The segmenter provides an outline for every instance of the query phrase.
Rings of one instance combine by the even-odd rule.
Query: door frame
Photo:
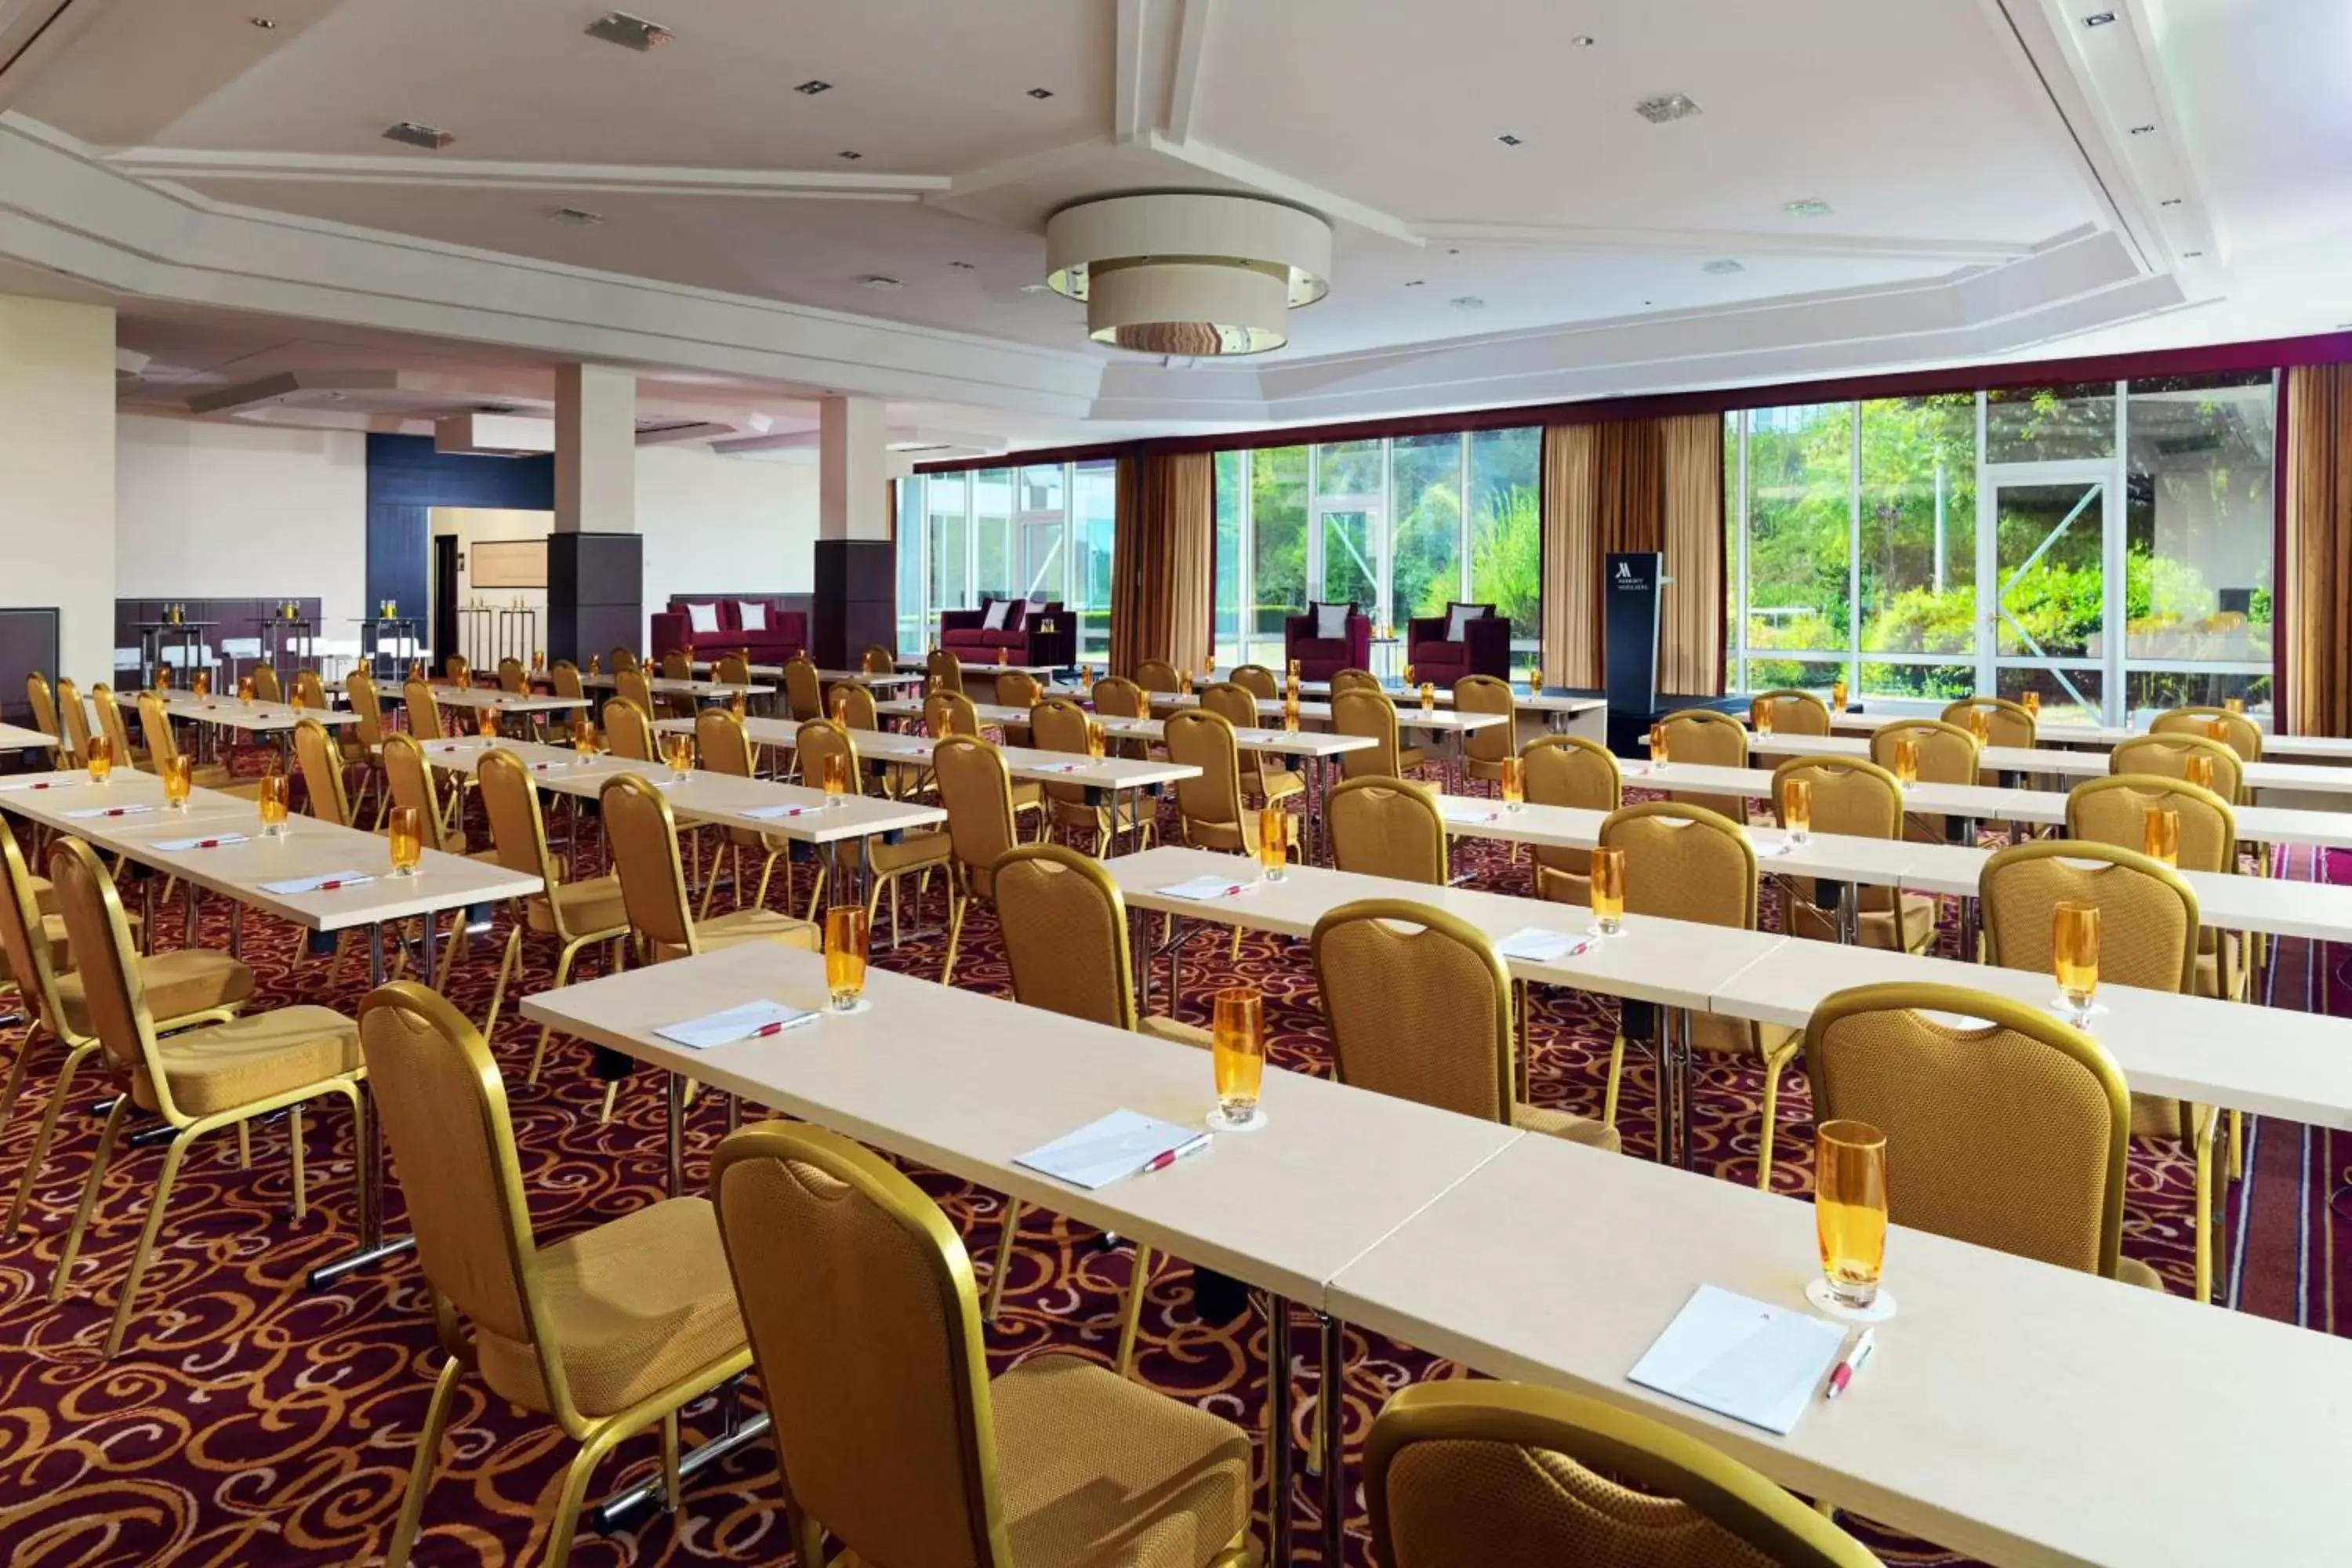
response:
[[[2098,709],[2100,722],[2116,723],[2123,697],[2126,555],[2123,508],[2124,468],[2119,458],[1979,464],[1977,481],[1977,688],[1981,692],[1997,693],[2001,669],[2098,670],[2102,689]],[[2001,581],[1998,499],[2004,489],[2044,485],[2099,485],[2102,578],[2101,620],[2097,657],[2005,656],[1999,653]]]

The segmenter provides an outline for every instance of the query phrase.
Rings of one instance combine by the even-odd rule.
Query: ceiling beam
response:
[[[950,187],[950,176],[928,174],[852,174],[831,171],[759,170],[451,159],[436,155],[374,155],[221,151],[146,147],[119,150],[103,154],[104,164],[134,178],[180,180],[261,180],[526,190],[630,192],[656,195],[911,201]]]
[[[1326,216],[1418,247],[1426,244],[1424,235],[1406,220],[1195,139],[1180,143],[1155,131],[1147,137],[1152,150],[1277,198],[1315,211]]]
[[[1199,91],[1202,66],[1214,0],[1176,0],[1182,6],[1176,58],[1164,122],[1167,137],[1180,145],[1189,141],[1194,109]]]
[[[2005,263],[2032,254],[2038,247],[2025,243],[1838,234],[1828,232],[1650,229],[1562,225],[1456,222],[1418,222],[1410,226],[1430,242],[1460,242],[1517,249],[1597,250],[1637,249],[1683,251],[1731,256],[1762,254],[1863,258],[1948,259],[1961,262]]]
[[[1115,37],[1113,137],[1119,142],[1134,142],[1149,131],[1144,82],[1149,32],[1147,10],[1149,0],[1118,0]]]

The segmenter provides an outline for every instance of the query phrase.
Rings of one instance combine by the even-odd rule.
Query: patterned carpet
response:
[[[51,1308],[45,1294],[98,1130],[87,1109],[104,1090],[85,1076],[21,1236],[0,1246],[0,1559],[21,1568],[145,1564],[350,1564],[381,1557],[438,1359],[413,1257],[310,1293],[304,1274],[353,1244],[349,1117],[323,1108],[308,1127],[311,1211],[292,1222],[284,1122],[257,1132],[252,1170],[238,1170],[232,1139],[191,1156],[120,1359],[102,1363],[98,1351],[162,1155],[151,1148],[117,1159],[68,1300]],[[664,1162],[660,1095],[649,1074],[625,1083],[611,1125],[596,1121],[601,1089],[581,1046],[558,1040],[540,1086],[522,1081],[535,1032],[509,1011],[497,1034],[540,1240],[628,1212],[660,1194]],[[467,1381],[428,1503],[418,1563],[482,1566],[534,1561],[569,1444],[548,1420],[519,1413]],[[2244,1300],[2270,1316],[2332,1325],[2335,1218],[2326,1205],[2332,1152],[2298,1127],[2263,1127],[2248,1183]],[[1108,1362],[1132,1253],[1047,1213],[1025,1219],[991,1356],[999,1368],[1039,1349],[1072,1350]],[[746,1564],[790,1561],[771,1449],[762,1443],[696,1479],[679,1515],[647,1514],[629,1533],[580,1536],[572,1561],[600,1565]],[[1139,1374],[1153,1386],[1255,1427],[1263,1418],[1265,1331],[1253,1314],[1225,1325],[1200,1321],[1187,1268],[1165,1265],[1149,1292]],[[1188,1016],[1215,984],[1243,978],[1266,990],[1274,1058],[1284,1067],[1327,1071],[1326,1045],[1304,946],[1255,938],[1230,963],[1223,940],[1188,947]],[[1532,1042],[1536,1101],[1598,1114],[1615,1005],[1601,997],[1556,991],[1540,998]],[[2189,1289],[2188,1166],[2140,1150],[2132,1161],[2126,1248]],[[1697,1095],[1697,1162],[1717,1179],[1754,1180],[1760,1079],[1755,1072],[1706,1065]],[[291,931],[253,919],[245,945],[268,1000],[355,1007],[366,989],[360,964],[339,984]],[[1388,1394],[1409,1383],[1463,1372],[1401,1343],[1350,1331],[1345,1395],[1351,1452]],[[1784,1192],[1810,1190],[1810,1110],[1801,1074],[1784,1085],[1773,1181]],[[984,1263],[1002,1213],[995,1194],[919,1172]],[[982,914],[969,928],[958,984],[1010,994],[993,924]],[[15,1182],[51,1077],[45,1068],[0,1139],[0,1177]],[[1653,1079],[1635,1055],[1621,1118],[1631,1156],[1649,1157]],[[1469,844],[1464,858],[1487,886],[1524,892],[1528,875],[1494,847]],[[1927,1545],[1849,1521],[1894,1563],[1958,1562]],[[688,1175],[697,1180],[724,1114],[714,1095],[697,1100]],[[461,1006],[479,1016],[496,950],[478,950],[453,986]],[[652,1469],[654,1442],[630,1443],[598,1478],[600,1492]],[[923,941],[880,957],[890,967],[936,975],[938,945]],[[175,900],[156,911],[159,947],[183,943]],[[548,984],[552,951],[532,942],[526,989]],[[209,902],[200,937],[225,944],[225,907]],[[1313,1408],[1311,1367],[1300,1359],[1300,1440]],[[1347,1561],[1370,1562],[1358,1498]],[[2300,952],[2289,951],[2280,995],[2300,997]],[[1302,1528],[1299,1561],[1317,1561],[1310,1528]],[[394,1171],[391,1228],[404,1229]],[[1314,1517],[1303,1479],[1302,1527]]]

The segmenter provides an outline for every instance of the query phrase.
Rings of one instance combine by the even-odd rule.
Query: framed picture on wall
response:
[[[476,590],[509,589],[545,589],[548,582],[548,554],[546,540],[542,539],[474,541],[467,550],[470,586]]]

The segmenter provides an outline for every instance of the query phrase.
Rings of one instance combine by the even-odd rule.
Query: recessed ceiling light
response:
[[[1641,100],[1634,106],[1637,113],[1654,123],[1664,123],[1700,114],[1704,111],[1696,101],[1682,92],[1670,92]]]
[[[1744,271],[1744,265],[1737,259],[1718,258],[1703,263],[1702,271],[1708,274],[1721,276],[1737,274]]]
[[[626,13],[613,11],[595,20],[585,30],[588,36],[641,52],[649,52],[673,41],[675,35],[664,26]]]
[[[1502,144],[1507,147],[1517,147],[1522,145],[1522,139],[1513,134],[1507,133],[1499,135],[1496,139]]]
[[[248,18],[250,25],[261,30],[275,30],[278,25],[273,18],[257,16]]]
[[[1037,295],[1052,292],[1048,285],[1042,283],[1032,283],[1021,286],[1021,291],[1026,294]]]
[[[813,96],[830,90],[834,85],[822,79],[813,79],[796,86],[793,90],[801,95]]]
[[[844,150],[836,154],[838,158],[849,161],[856,161],[863,158],[862,153]]]
[[[1041,88],[1033,88],[1027,90],[1027,95],[1033,99],[1041,100],[1049,99],[1055,95],[1051,89]]]
[[[2161,201],[2160,205],[2164,207],[2176,207],[2183,205],[2183,198],[2166,198]]]
[[[1830,203],[1822,198],[1801,198],[1784,204],[1783,212],[1790,216],[1805,218],[1811,218],[1829,216],[1832,210]]]
[[[2129,130],[2129,134],[2136,136],[2146,135],[2153,132],[2158,129],[2155,124],[2150,123],[2132,126]]]
[[[1481,298],[1475,296],[1462,296],[1452,299],[1449,302],[1455,309],[1467,311],[1484,309],[1486,302]]]
[[[2203,250],[2189,250],[2182,253],[2184,258],[2201,258],[2204,255]]]
[[[2111,10],[2086,15],[2083,19],[2083,25],[2086,27],[2098,27],[2114,24],[2116,20],[2116,14]]]
[[[1412,279],[1404,282],[1403,287],[1410,288],[1418,288],[1425,285],[1425,279]]]
[[[1595,37],[1589,35],[1574,35],[1569,40],[1570,46],[1580,48],[1592,47],[1596,42]]]
[[[452,143],[456,139],[454,133],[413,121],[399,121],[389,127],[383,134],[385,139],[429,150],[439,150]]]
[[[963,260],[951,260],[950,264],[953,268],[968,270],[974,269],[974,264]]]
[[[866,275],[859,279],[860,287],[879,290],[896,290],[904,287],[900,279],[884,275]]]
[[[550,220],[575,226],[585,226],[596,225],[604,221],[602,214],[591,210],[569,206],[560,206],[548,213]]]

